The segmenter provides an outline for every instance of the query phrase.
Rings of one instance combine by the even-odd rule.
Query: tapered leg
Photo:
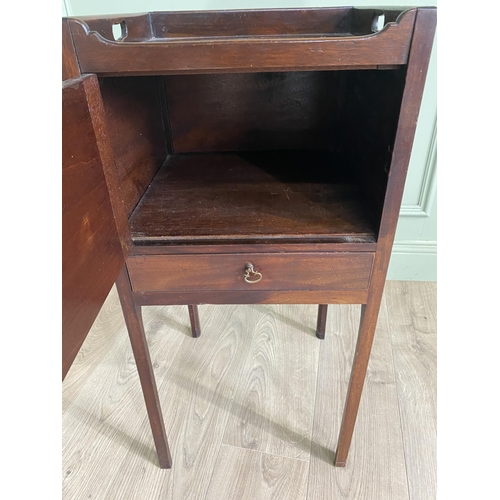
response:
[[[198,338],[201,334],[201,330],[197,305],[188,305],[189,314],[193,338]]]
[[[364,383],[376,326],[380,302],[379,300],[375,300],[366,305],[362,305],[359,332],[353,363],[350,380],[339,437],[334,465],[341,467],[345,466],[351,442]]]
[[[318,313],[317,326],[316,335],[318,339],[324,339],[325,337],[326,321],[327,317],[328,305],[321,305],[321,303],[318,307]]]
[[[158,394],[142,320],[141,307],[135,305],[127,269],[125,265],[117,279],[116,284],[135,359],[144,397],[159,461],[160,468],[168,469],[172,467],[172,462],[162,415]]]

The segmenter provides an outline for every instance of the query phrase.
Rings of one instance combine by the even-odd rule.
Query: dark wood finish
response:
[[[124,265],[117,279],[116,284],[137,368],[147,409],[148,416],[157,452],[160,468],[171,469],[172,462],[165,429],[152,365],[144,329],[140,306],[135,304],[126,268]]]
[[[62,22],[62,80],[64,81],[70,79],[80,77],[80,70],[68,23],[68,19],[63,19]]]
[[[385,26],[389,23],[397,22],[398,18],[401,14],[401,10],[397,9],[391,10],[391,9],[380,7],[382,8],[352,8],[352,19],[350,25],[350,33],[363,35],[372,32],[372,24],[375,16],[382,14],[385,14]]]
[[[338,110],[338,101],[330,97],[337,94],[341,72],[284,72],[194,75],[179,75],[165,77],[174,149],[175,153],[218,151],[318,148],[330,149],[335,142]]]
[[[134,292],[134,299],[137,305],[178,305],[195,304],[199,305],[206,304],[317,304],[323,302],[330,304],[363,304],[367,302],[368,290],[363,290],[243,290],[228,290],[189,292]]]
[[[416,9],[411,9],[402,13],[395,23],[390,24],[377,34],[370,33],[359,36],[343,36],[346,32],[323,34],[312,33],[309,37],[303,34],[255,36],[205,37],[168,39],[162,38],[158,39],[150,38],[150,33],[146,33],[144,41],[132,43],[115,42],[112,37],[106,39],[97,31],[92,31],[88,24],[92,25],[92,21],[70,20],[70,26],[82,70],[108,76],[113,74],[130,75],[217,72],[241,72],[319,69],[396,64],[406,64],[415,17]],[[206,12],[205,23],[210,25],[213,14]]]
[[[310,254],[304,253],[261,253],[259,254],[233,254],[134,256],[128,257],[127,264],[134,291],[171,291],[246,290],[363,290],[368,288],[373,258],[372,253],[347,253],[343,254],[317,253]],[[255,283],[248,283],[244,277],[246,263],[252,263],[256,271],[262,274],[261,280]]]
[[[89,80],[88,85],[87,99],[90,109],[92,110],[91,115],[98,148],[102,160],[102,164],[109,193],[114,216],[123,252],[126,257],[129,253],[131,242],[130,228],[125,205],[123,199],[122,184],[115,167],[115,150],[110,140],[110,136],[107,125],[103,103],[98,80],[94,77]]]
[[[149,40],[153,38],[152,18],[155,18],[157,13],[149,13],[145,14],[108,15],[96,16],[84,16],[78,17],[87,24],[90,30],[106,40],[115,41],[113,30],[113,25],[122,24],[125,20],[125,32],[126,36],[123,40],[129,42],[140,42],[145,40]]]
[[[404,185],[411,152],[428,65],[434,37],[436,22],[436,10],[432,8],[423,8],[418,10],[409,61],[405,87],[388,182],[387,194],[384,206],[367,304],[363,309],[358,338],[345,408],[336,453],[335,466],[345,466],[351,441],[371,350],[384,286],[402,198]]]
[[[109,154],[102,155],[100,144],[102,129],[98,126],[100,111],[95,105],[97,88],[95,76],[85,76],[77,79],[68,80],[63,86],[62,113],[63,132],[62,137],[62,254],[62,353],[63,357],[62,368],[64,378],[113,284],[125,260],[113,212],[104,172],[111,165],[102,165],[111,161]]]
[[[327,317],[328,305],[324,305],[320,304],[318,307],[318,315],[317,324],[316,335],[318,339],[324,339],[325,337],[326,323]]]
[[[350,7],[330,7],[326,8],[305,9],[245,10],[165,12],[152,12],[147,14],[88,16],[78,18],[86,22],[90,30],[94,31],[107,40],[114,40],[112,24],[126,23],[126,36],[123,40],[127,42],[182,38],[221,37],[234,37],[280,35],[285,36],[295,35],[310,36],[327,35],[338,36],[356,34],[368,35],[372,33],[372,21],[375,15],[385,14],[385,23],[396,22],[403,11],[399,9],[381,8],[370,8],[362,9]]]
[[[304,9],[264,10],[242,11],[198,12],[188,15],[184,12],[157,13],[153,22],[154,36],[158,38],[213,37],[232,37],[282,35],[300,35],[305,36],[313,34],[350,34],[350,27],[352,20],[353,8],[338,7],[332,8],[308,10]]]
[[[206,243],[219,243],[238,242],[242,243],[269,242],[375,242],[375,234],[369,211],[355,185],[343,181],[342,167],[329,152],[291,151],[230,154],[176,155],[169,157],[130,218],[133,242],[137,245],[152,243],[192,243],[197,240]]]
[[[334,461],[334,465],[338,467],[345,467],[353,432],[367,368],[377,320],[378,316],[378,311],[375,317],[370,317],[365,323],[365,319],[367,304],[361,306],[359,329],[353,364],[349,386],[347,393],[346,402]],[[367,332],[371,332],[371,339],[367,337]],[[359,380],[362,373],[362,381]],[[369,294],[373,289],[371,287]]]
[[[288,243],[278,244],[266,242],[258,244],[244,244],[240,243],[234,244],[214,244],[210,245],[203,242],[198,242],[194,241],[189,245],[180,245],[175,243],[168,245],[164,243],[156,244],[131,246],[129,255],[158,255],[181,254],[198,254],[201,252],[205,254],[249,253],[298,252],[375,252],[377,243]]]
[[[327,8],[250,11],[159,13],[64,20],[63,25],[63,77],[73,77],[80,70],[100,75],[80,79],[69,88],[74,122],[63,121],[71,148],[64,151],[63,185],[71,187],[64,193],[63,320],[63,372],[67,370],[109,288],[109,281],[129,256],[117,282],[161,466],[172,465],[140,313],[141,305],[188,304],[193,336],[200,336],[198,304],[289,303],[318,304],[317,337],[324,338],[328,304],[362,303],[360,327],[335,460],[337,467],[346,463],[369,358],[394,237],[436,22],[434,8],[388,9]],[[385,14],[385,27],[377,33],[371,31],[377,15]],[[114,41],[112,24],[121,24],[123,40]],[[250,262],[254,271],[244,276]]]
[[[342,123],[338,138],[339,144],[339,155],[348,164],[352,166],[351,172],[356,183],[362,191],[365,199],[370,205],[372,219],[378,230],[387,188],[387,181],[390,168],[403,90],[405,85],[406,67],[393,71],[353,71],[340,73],[339,97],[343,104],[339,109],[339,119]]]
[[[152,77],[145,78],[115,78],[101,79],[100,84],[109,136],[114,152],[116,169],[121,188],[121,196],[124,202],[127,215],[131,213],[165,159],[167,150],[158,78]]]
[[[192,335],[195,339],[196,338],[200,337],[201,333],[201,329],[198,311],[197,305],[188,305],[188,309],[189,313],[190,321],[192,331]]]

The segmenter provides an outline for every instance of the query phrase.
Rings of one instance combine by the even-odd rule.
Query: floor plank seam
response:
[[[204,495],[203,496],[203,500],[206,500],[210,491],[211,486],[213,481],[216,469],[216,465],[218,462],[219,464],[222,447],[223,447],[222,438],[221,439],[221,440],[218,451],[217,450],[217,455],[213,463],[212,472],[210,477],[210,481],[208,481],[208,484]]]
[[[289,460],[294,460],[304,462],[308,462],[309,464],[310,459],[304,459],[293,457],[288,456],[277,453],[272,453],[264,451],[252,449],[250,448],[246,448],[232,444],[222,443],[222,446],[225,446],[238,449],[255,453],[258,453],[262,455],[269,455],[271,456],[283,458]]]
[[[370,395],[371,404],[360,409],[364,426],[355,430],[357,446],[347,469],[334,468],[333,457],[337,441],[337,422],[344,402],[341,393],[352,364],[350,342],[345,341],[348,330],[355,336],[358,305],[329,307],[326,339],[315,344],[288,337],[288,327],[277,323],[279,315],[287,318],[294,333],[303,327],[294,309],[272,310],[208,307],[203,317],[207,336],[192,340],[184,306],[153,312],[158,307],[144,308],[144,322],[168,436],[172,439],[174,466],[170,472],[159,469],[135,363],[125,327],[114,306],[103,310],[104,319],[92,332],[63,389],[63,438],[63,472],[71,470],[63,480],[63,499],[74,500],[86,497],[177,500],[191,498],[199,500],[264,499],[287,500],[435,500],[435,417],[435,332],[434,328],[435,284],[394,284],[386,287],[380,316],[383,320],[374,344],[363,397]],[[303,356],[308,369],[295,376],[302,381],[295,391],[287,374],[297,368],[297,356]],[[292,342],[288,355],[274,356],[284,346],[276,338]],[[217,363],[206,365],[198,379],[199,364],[217,354]],[[252,385],[254,365],[264,366],[265,373],[255,375],[259,387]],[[184,429],[184,407],[192,409],[188,430]],[[269,339],[255,326],[264,320]],[[190,462],[185,468],[182,454],[185,446]],[[270,353],[262,361],[257,355],[266,348]],[[109,328],[115,336],[102,337]],[[374,436],[378,441],[367,443],[368,436]],[[224,342],[214,339],[222,334]]]
[[[210,488],[216,471],[216,466],[219,462],[223,446],[231,446],[224,443],[224,439],[230,419],[233,414],[233,409],[236,400],[235,395],[237,391],[244,368],[248,362],[252,351],[251,346],[255,339],[253,335],[250,343],[250,347],[240,366],[240,370],[239,377],[236,377],[233,385],[232,396],[230,402],[227,407],[225,412],[227,416],[225,425],[219,440],[217,455],[213,463],[210,479],[205,493],[202,500],[206,500],[210,492]],[[233,330],[238,331],[236,327]]]
[[[306,497],[304,498],[309,499],[309,490],[311,474],[311,458],[313,442],[314,432],[314,426],[316,418],[316,411],[318,392],[319,379],[321,356],[321,351],[323,347],[324,339],[323,339],[320,345],[320,348],[318,352],[317,364],[316,377],[316,381],[314,395],[314,400],[311,436],[310,442],[309,453],[309,465],[307,478]],[[331,316],[332,305],[329,308],[329,313],[327,313],[325,333],[325,339],[328,334],[328,325],[330,324],[328,320],[328,316]]]
[[[389,320],[389,308],[385,299],[384,304],[386,311],[386,316],[388,325],[389,333],[390,345],[392,356],[392,366],[394,374],[395,384],[396,388],[397,404],[398,411],[399,417],[399,426],[401,439],[402,443],[407,490],[408,492],[408,498],[412,500],[412,498],[409,480],[408,471],[408,463],[407,452],[404,438],[403,433],[403,419],[401,405],[401,399],[399,387],[398,376],[395,365],[395,356],[393,342],[393,330],[391,327],[391,323]]]

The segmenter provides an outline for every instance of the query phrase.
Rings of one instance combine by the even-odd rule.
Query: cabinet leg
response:
[[[192,334],[192,338],[196,338],[200,337],[201,333],[201,330],[197,305],[188,305],[189,314],[191,326]]]
[[[340,467],[345,466],[351,442],[368,364],[375,331],[380,304],[380,300],[373,300],[366,305],[362,305],[359,332],[353,363],[350,380],[338,442],[334,465]]]
[[[131,344],[139,375],[148,415],[159,461],[160,468],[168,469],[172,467],[172,462],[165,429],[155,380],[144,329],[141,311],[141,307],[135,304],[127,270],[125,265],[117,278],[116,284]]]
[[[328,305],[321,305],[321,303],[318,307],[318,311],[317,326],[316,335],[318,339],[324,339],[325,337],[326,322],[327,316]]]

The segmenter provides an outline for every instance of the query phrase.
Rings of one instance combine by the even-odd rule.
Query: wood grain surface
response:
[[[67,19],[63,19],[62,22],[62,81],[80,76],[80,70],[71,35],[69,28]]]
[[[235,395],[232,411],[223,440],[226,444],[292,458],[305,459],[309,457],[314,411],[313,400],[310,396],[315,390],[317,374],[317,361],[321,345],[315,336],[315,329],[317,306],[269,306],[251,306],[259,315],[256,323],[252,325],[253,339],[248,361],[242,373]]]
[[[367,369],[381,302],[398,219],[400,210],[406,176],[429,60],[435,32],[436,20],[436,8],[422,8],[418,10],[406,77],[407,81],[403,94],[401,109],[387,185],[387,189],[377,242],[377,246],[366,307],[363,311],[363,320],[360,328],[344,412],[335,459],[336,466],[344,466],[347,459]]]
[[[164,78],[171,124],[173,144],[175,153],[214,151],[231,151],[315,148],[330,149],[335,140],[339,102],[336,98],[341,72],[309,72],[251,73],[194,75],[177,75]]]
[[[134,299],[137,305],[152,305],[211,304],[317,304],[323,302],[330,304],[365,304],[367,299],[368,291],[359,289],[357,290],[298,290],[271,291],[267,290],[250,291],[246,290],[219,290],[216,294],[212,291],[194,292],[152,292],[146,293],[138,292],[134,294]]]
[[[323,341],[319,365],[313,440],[311,453],[308,498],[312,500],[328,498],[365,500],[382,499],[408,499],[403,444],[400,426],[397,393],[390,344],[390,335],[385,310],[381,311],[353,439],[348,460],[345,468],[334,467],[333,463],[357,335],[360,315],[360,306],[330,306],[326,335]]]
[[[112,37],[107,40],[95,32],[90,31],[84,20],[70,19],[70,27],[79,58],[82,72],[89,72],[105,75],[122,74],[135,75],[212,72],[223,71],[227,72],[293,70],[312,68],[326,69],[397,64],[406,64],[415,19],[416,9],[409,9],[400,16],[397,23],[387,25],[384,30],[374,34],[369,32],[359,36],[346,35],[345,31],[329,36],[313,33],[308,36],[301,34],[290,36],[271,35],[264,37],[250,35],[245,37],[238,36],[215,39],[209,36],[190,39],[147,38],[150,34],[145,29],[143,41],[135,43],[116,43]],[[205,13],[207,25],[214,14]],[[113,22],[108,21],[109,28]]]
[[[62,312],[62,374],[64,378],[105,300],[125,260],[107,183],[105,171],[113,166],[104,164],[112,161],[112,155],[104,153],[101,140],[102,110],[98,105],[98,93],[97,78],[92,75],[68,80],[63,84],[62,105]]]
[[[120,195],[128,217],[142,196],[167,155],[167,147],[164,129],[159,83],[156,77],[146,78],[117,78],[99,79],[104,107],[106,123],[114,154],[116,173],[120,187]]]
[[[117,298],[117,292],[114,284],[94,323],[88,337],[80,349],[68,373],[70,374],[64,384],[63,412],[72,403],[73,399],[77,397],[82,387],[91,376],[98,365],[102,362],[104,362],[108,352],[112,349],[114,344],[121,333],[121,329],[123,325],[123,316],[121,306]]]
[[[260,453],[222,445],[206,500],[234,499],[285,500],[305,500],[307,488],[307,474],[309,466],[307,461],[289,459],[279,456]]]
[[[437,360],[436,299],[436,288],[434,283],[423,283],[417,288],[408,282],[387,282],[387,299],[388,317],[391,327],[395,371],[398,382],[398,393],[404,444],[408,475],[408,484],[411,500],[432,499],[436,497],[436,446],[437,420],[436,412],[437,406],[436,398],[437,392],[436,382],[437,378],[436,365]]]
[[[183,292],[197,292],[214,290],[231,291],[245,290],[249,291],[262,290],[367,290],[374,254],[361,252],[351,253],[290,253],[269,253],[166,255],[133,256],[126,259],[134,292],[174,291]],[[245,280],[245,271],[247,263],[253,264],[254,270],[261,273],[260,281],[251,284]]]
[[[317,306],[202,306],[199,313],[204,335],[193,340],[186,306],[144,307],[144,323],[174,463],[173,470],[159,470],[135,365],[114,287],[63,384],[63,499],[168,499],[287,500],[318,499],[379,500],[435,500],[435,333],[436,283],[388,283],[382,307],[349,461],[344,469],[332,466],[359,319],[359,306],[329,306],[325,340],[314,339]],[[259,451],[223,443],[227,437],[244,435],[245,424],[247,436],[257,436]],[[314,406],[311,438],[306,438],[311,425],[306,414]],[[286,398],[274,402],[263,399],[263,394]],[[311,452],[304,452],[308,440],[312,441]],[[283,453],[303,459],[285,457],[273,453]],[[307,495],[303,493],[306,479]]]
[[[346,165],[328,151],[282,151],[264,152],[228,153],[174,155],[169,157],[156,176],[130,218],[132,237],[135,244],[179,244],[200,241],[205,243],[250,242],[300,243],[309,242],[375,242],[376,229],[370,220],[370,212],[360,191],[355,184],[346,181]]]

